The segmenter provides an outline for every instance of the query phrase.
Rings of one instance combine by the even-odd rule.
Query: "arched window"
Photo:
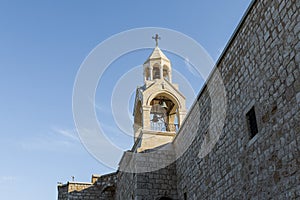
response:
[[[165,65],[164,64],[163,71],[163,77],[165,80],[169,80],[169,71],[167,66]]]
[[[160,79],[160,70],[158,65],[155,65],[153,68],[153,79]]]
[[[151,130],[156,131],[176,132],[178,129],[178,105],[171,100],[171,99],[166,96],[162,95],[158,95],[151,101],[150,106],[151,104],[150,117],[150,126]]]
[[[140,128],[142,128],[142,108],[141,101],[138,101],[135,108],[134,117],[134,126],[133,124],[134,131],[134,135],[136,141],[137,137],[138,139],[139,133]]]
[[[151,80],[150,73],[150,69],[148,68],[145,69],[145,74],[146,80]]]

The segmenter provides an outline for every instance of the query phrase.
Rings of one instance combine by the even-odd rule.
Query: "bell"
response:
[[[150,121],[156,122],[160,121],[159,120],[156,114],[154,114],[153,119]]]
[[[165,102],[163,101],[161,105],[161,107],[167,109],[168,108]]]

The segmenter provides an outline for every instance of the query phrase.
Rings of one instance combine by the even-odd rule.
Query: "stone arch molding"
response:
[[[170,92],[166,90],[165,91],[161,91],[151,94],[148,98],[146,104],[148,106],[150,106],[151,101],[157,96],[160,95],[168,97],[171,100],[177,105],[179,109],[181,109],[183,105],[182,105],[177,97]]]

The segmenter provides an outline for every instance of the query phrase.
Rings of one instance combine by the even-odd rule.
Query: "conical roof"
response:
[[[146,61],[146,62],[153,59],[163,59],[169,61],[170,61],[160,49],[158,46],[156,46],[153,51],[150,55]]]

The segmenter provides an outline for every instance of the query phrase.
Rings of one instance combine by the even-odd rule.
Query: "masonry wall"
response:
[[[202,91],[174,142],[175,149],[178,156],[182,153],[182,147],[188,144],[187,151],[176,161],[177,178],[179,199],[203,199],[285,199],[300,198],[300,77],[300,0],[262,0],[254,1],[248,13],[217,64],[217,68],[221,75],[226,91],[227,102],[225,123],[222,131],[209,129],[212,101],[209,95],[209,81]],[[258,127],[258,134],[250,139],[246,114],[254,105]],[[204,144],[216,137],[220,133],[219,139],[208,155],[202,158],[199,153]],[[195,136],[190,145],[187,140]],[[212,80],[217,71],[212,74]]]
[[[117,173],[110,173],[112,174],[107,174],[99,177],[94,183],[69,182],[63,185],[58,185],[58,200],[93,200],[91,199],[98,200],[114,200],[115,198],[115,193],[117,178]]]
[[[217,63],[217,67],[203,88],[169,150],[173,156],[166,156],[158,154],[148,159],[139,159],[127,166],[151,168],[164,159],[177,160],[168,167],[143,174],[135,173],[127,173],[121,170],[105,179],[99,180],[91,186],[79,192],[70,192],[66,186],[59,186],[59,199],[129,199],[149,200],[169,197],[175,200],[224,199],[295,199],[300,198],[300,75],[300,0],[258,0],[253,2],[247,13]],[[258,132],[254,137],[250,137],[249,125],[246,114],[253,106],[255,110]],[[129,159],[122,160],[120,164],[126,166]]]
[[[120,165],[121,171],[118,171],[118,179],[116,191],[116,198],[117,200],[126,199],[130,200],[134,199],[134,196],[136,192],[136,183],[135,185],[136,179],[136,175],[137,174],[129,172],[132,170],[121,170],[124,169],[122,166],[128,167],[132,167],[130,165],[131,156],[127,156],[127,152],[124,152],[124,154],[120,162]],[[130,153],[132,152],[130,151],[129,151]]]
[[[177,185],[176,168],[175,163],[171,162],[175,160],[174,157],[174,150],[170,144],[158,149],[147,150],[137,154],[135,154],[137,157],[130,158],[121,160],[127,166],[131,165],[125,162],[129,159],[134,162],[130,163],[134,166],[132,169],[136,170],[136,173],[131,173],[120,171],[118,173],[118,180],[116,194],[116,199],[121,200],[125,199],[132,200],[130,199],[139,200],[157,200],[163,197],[167,197],[176,200],[178,199],[177,192]],[[162,168],[159,166],[165,166],[165,163],[172,163],[172,164]],[[137,173],[141,170],[146,172],[144,173]]]

